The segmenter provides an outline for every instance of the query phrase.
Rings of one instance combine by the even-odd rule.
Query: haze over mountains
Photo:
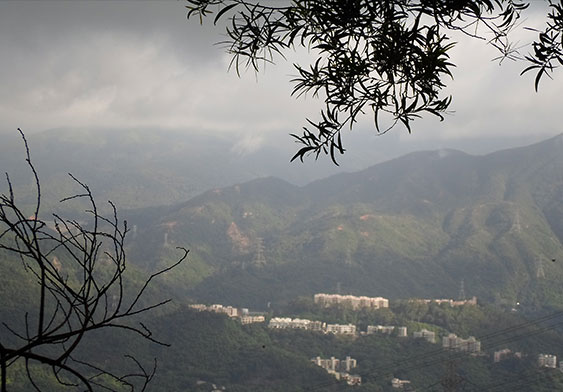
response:
[[[299,187],[275,178],[265,178],[207,192],[188,201],[147,215],[142,210],[130,218],[137,227],[131,247],[131,258],[147,266],[170,259],[174,246],[186,246],[192,250],[190,262],[172,283],[179,291],[199,300],[260,307],[316,292],[341,290],[346,293],[405,298],[410,296],[457,297],[462,279],[465,283],[465,294],[508,305],[520,302],[524,306],[555,306],[563,297],[560,285],[563,269],[559,260],[563,260],[563,135],[531,146],[501,151],[483,156],[473,156],[454,150],[431,151],[415,153],[350,174],[340,174]]]
[[[410,151],[434,149],[441,145],[455,146],[462,150],[480,154],[513,145],[526,145],[542,139],[536,132],[525,138],[517,137],[507,139],[502,137],[471,141],[461,140],[449,142],[416,138],[401,140],[398,133],[379,138],[367,133],[351,133],[345,137],[347,153],[338,159],[340,166],[336,166],[327,159],[309,159],[303,164],[289,161],[297,146],[287,134],[262,136],[211,132],[144,128],[118,129],[83,128],[79,129],[61,128],[35,133],[26,133],[30,146],[32,158],[39,171],[43,187],[44,204],[57,209],[59,199],[74,189],[66,173],[70,172],[91,186],[100,200],[112,199],[120,209],[138,208],[182,202],[213,188],[228,186],[262,177],[275,176],[297,185],[305,185],[312,181],[343,172],[354,172],[405,154]],[[2,141],[0,145],[0,160],[2,171],[10,173],[13,181],[27,190],[31,187],[30,177],[24,162],[24,148],[18,133],[14,130],[10,132],[0,130]],[[0,190],[5,189],[5,182],[1,181]]]
[[[288,164],[293,150],[280,148],[276,143],[264,144],[259,140],[240,138],[227,135],[165,131],[146,129],[116,130],[110,129],[58,129],[27,135],[33,160],[41,177],[45,202],[51,207],[57,208],[57,203],[61,196],[72,191],[72,183],[67,175],[68,171],[89,184],[101,200],[111,199],[122,209],[164,205],[187,200],[207,190],[272,175],[284,178],[293,183],[303,185],[313,180],[343,170],[326,161],[306,165]],[[25,165],[23,144],[18,133],[3,134],[0,149],[2,170],[9,173],[17,185],[24,186],[27,192],[31,184],[29,173]],[[6,185],[2,181],[0,191]]]
[[[80,205],[55,204],[57,199],[77,191],[65,172],[69,169],[91,187],[99,204],[114,199],[129,227],[127,282],[134,288],[153,272],[176,261],[180,253],[175,247],[190,248],[189,260],[154,280],[146,294],[148,302],[173,297],[175,304],[150,314],[143,321],[174,346],[170,349],[144,348],[138,352],[150,363],[153,356],[159,357],[159,384],[168,390],[207,390],[200,381],[241,387],[237,390],[300,390],[303,386],[335,381],[310,364],[310,358],[320,355],[352,356],[361,362],[359,373],[370,384],[389,385],[390,379],[373,377],[373,371],[391,358],[403,364],[409,357],[435,351],[434,345],[373,335],[356,339],[308,334],[307,331],[270,331],[266,325],[245,326],[226,317],[195,313],[184,305],[194,303],[214,303],[267,311],[268,317],[277,315],[331,317],[333,322],[409,324],[409,331],[426,328],[478,336],[504,327],[530,338],[509,347],[530,354],[526,359],[488,367],[489,357],[467,357],[464,362],[472,381],[498,384],[499,376],[512,381],[513,375],[534,369],[538,352],[560,354],[554,347],[561,347],[558,326],[530,325],[539,331],[528,332],[512,325],[522,325],[525,316],[536,317],[556,309],[558,314],[563,302],[563,135],[525,147],[507,149],[478,157],[452,149],[416,152],[357,171],[318,179],[320,170],[302,173],[300,186],[273,176],[252,179],[259,174],[279,170],[280,176],[290,176],[271,149],[271,166],[257,166],[252,153],[242,154],[226,139],[223,143],[201,136],[208,150],[188,143],[180,136],[108,132],[101,136],[86,132],[69,134],[59,130],[54,137],[35,135],[29,141],[43,186],[43,219],[53,210],[80,220]],[[14,314],[24,314],[37,300],[34,276],[0,251],[0,296],[6,299],[0,308],[0,318],[12,320]],[[313,307],[311,295],[319,292],[382,296],[392,300],[393,308],[378,312],[351,313],[347,308],[330,312]],[[24,167],[21,141],[14,138],[1,146],[3,168],[11,174],[18,203],[31,203],[32,195],[29,171]],[[138,344],[128,336],[115,335],[112,331],[94,338],[83,350],[85,356],[101,363],[109,358],[117,368],[121,359],[109,352],[125,352]],[[479,297],[478,307],[427,306],[420,315],[405,298],[458,298],[462,281],[466,297]],[[431,385],[441,378],[442,365],[416,370],[404,375],[418,385]],[[23,373],[14,372],[15,391],[27,390]],[[488,354],[504,347],[504,340],[514,336],[499,335],[503,346],[485,345]],[[544,382],[558,391],[560,372]],[[17,328],[25,328],[23,316],[12,321]],[[113,342],[100,351],[99,341]]]
[[[411,296],[457,297],[463,279],[466,294],[509,306],[517,301],[530,306],[552,306],[563,298],[559,283],[563,270],[558,260],[563,260],[563,135],[526,147],[505,150],[482,156],[473,156],[454,149],[412,153],[356,172],[339,174],[298,186],[272,176],[243,182],[269,172],[288,178],[299,175],[300,184],[319,177],[322,168],[304,164],[299,171],[287,171],[287,158],[278,150],[263,149],[245,155],[233,148],[232,140],[221,141],[200,136],[199,144],[191,144],[179,135],[150,132],[113,133],[73,132],[59,130],[31,136],[32,155],[43,183],[44,210],[66,208],[55,201],[76,190],[66,173],[70,166],[73,174],[90,185],[100,203],[111,198],[134,229],[129,238],[130,260],[149,271],[176,258],[176,245],[191,249],[190,262],[184,264],[165,282],[179,295],[197,300],[261,308],[300,296],[323,291],[405,298]],[[22,164],[22,142],[14,138],[2,145],[2,156],[22,201],[31,201],[29,174]],[[236,184],[225,188],[218,188],[194,196],[215,184]],[[258,166],[254,154],[263,154],[265,164]]]

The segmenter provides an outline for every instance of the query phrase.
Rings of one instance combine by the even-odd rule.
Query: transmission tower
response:
[[[510,232],[514,232],[521,233],[521,229],[520,216],[518,209],[516,212],[515,219],[513,223],[511,229],[510,227]]]
[[[264,253],[264,249],[263,238],[259,237],[257,237],[255,241],[256,241],[255,248],[255,253],[253,261],[254,264],[258,266],[264,266],[266,263],[266,261]]]
[[[536,271],[536,278],[540,279],[545,278],[545,273],[543,267],[543,262],[542,258],[539,258],[537,257],[533,260],[535,261]]]
[[[347,265],[351,265],[352,263],[352,261],[351,252],[349,248],[346,253],[345,264]]]
[[[461,301],[464,301],[466,298],[464,287],[464,279],[462,279],[460,283],[460,287],[458,299]]]
[[[460,386],[463,384],[464,380],[458,373],[458,364],[456,359],[450,358],[446,364],[445,374],[441,381],[441,384],[443,388],[444,392],[454,392],[458,391]]]

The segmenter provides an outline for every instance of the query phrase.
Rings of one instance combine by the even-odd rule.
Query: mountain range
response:
[[[414,153],[352,173],[339,174],[300,186],[270,177],[208,191],[185,202],[158,209],[127,211],[133,230],[130,240],[130,258],[139,265],[151,269],[173,260],[176,246],[190,248],[192,257],[167,282],[170,288],[194,300],[261,308],[318,292],[336,292],[397,298],[420,297],[459,297],[462,286],[465,295],[508,306],[561,307],[563,290],[560,283],[563,272],[563,140],[563,135],[533,145],[475,157],[455,150],[426,151]]]
[[[43,203],[47,209],[59,210],[59,200],[77,190],[68,176],[69,172],[90,186],[100,200],[112,200],[120,209],[131,208],[142,208],[185,201],[213,188],[227,186],[266,176],[273,175],[301,185],[330,174],[343,170],[327,162],[312,162],[308,165],[288,164],[293,151],[281,148],[272,140],[255,147],[252,140],[247,140],[236,135],[209,135],[202,132],[137,129],[57,129],[26,135],[30,149],[31,157],[41,179]],[[21,199],[27,203],[33,203],[33,185],[25,161],[25,150],[20,135],[16,132],[12,134],[1,134],[0,153],[0,164],[3,172],[7,172],[16,186]],[[7,191],[5,181],[0,181],[0,191]]]
[[[144,298],[152,303],[162,298],[174,297],[174,305],[147,314],[144,319],[172,348],[138,346],[134,339],[104,330],[81,348],[84,357],[119,368],[122,354],[132,349],[147,364],[156,356],[159,362],[158,390],[209,390],[211,384],[228,385],[229,390],[309,390],[305,385],[326,385],[341,390],[331,377],[308,361],[318,355],[358,358],[368,391],[375,384],[389,386],[391,376],[405,377],[420,385],[434,384],[441,376],[441,366],[369,379],[375,369],[393,357],[398,364],[437,349],[415,340],[396,341],[386,336],[349,339],[290,331],[282,334],[260,324],[244,326],[225,316],[192,312],[185,303],[216,303],[265,311],[271,316],[314,317],[333,322],[354,322],[387,323],[429,328],[433,325],[459,334],[481,336],[502,328],[536,340],[517,341],[512,349],[529,353],[525,361],[509,361],[498,367],[486,365],[486,357],[469,357],[464,362],[473,382],[498,385],[500,373],[507,381],[534,368],[537,353],[553,352],[560,344],[558,323],[547,327],[523,320],[560,311],[563,298],[563,135],[533,145],[476,156],[455,150],[420,151],[355,172],[338,174],[298,186],[276,177],[241,179],[237,185],[219,186],[188,198],[213,183],[232,183],[240,165],[253,165],[243,159],[227,169],[228,144],[214,151],[194,151],[193,156],[212,158],[220,150],[224,155],[217,163],[192,167],[170,150],[157,155],[144,138],[136,143],[134,134],[89,138],[86,132],[77,140],[60,132],[54,139],[30,139],[31,152],[43,184],[44,218],[51,210],[80,221],[83,212],[69,204],[56,205],[56,199],[74,191],[62,169],[78,161],[72,172],[90,184],[97,201],[118,200],[120,218],[127,220],[130,229],[126,244],[129,263],[126,273],[128,287],[140,286],[149,274],[174,262],[181,254],[177,247],[190,248],[188,260],[152,281]],[[26,329],[27,312],[37,301],[37,282],[11,254],[0,251],[0,317],[20,332]],[[371,314],[340,309],[327,310],[313,307],[311,295],[320,292],[389,297],[393,307]],[[0,148],[12,178],[17,202],[32,202],[32,183],[24,166],[15,162],[22,152],[21,142],[14,139]],[[425,316],[409,311],[410,302],[392,300],[412,298],[455,298],[477,296],[480,306],[451,307],[427,306]],[[29,390],[23,368],[17,366],[8,374],[15,390]],[[536,381],[535,390],[560,389],[559,371],[552,380]],[[218,174],[214,181],[190,188],[208,173]],[[501,334],[499,344],[514,340],[513,335]],[[522,325],[539,329],[528,333]]]

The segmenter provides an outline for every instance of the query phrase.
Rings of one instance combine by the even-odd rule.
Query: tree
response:
[[[296,46],[308,47],[317,59],[309,65],[294,64],[298,73],[292,94],[298,97],[310,93],[323,96],[324,106],[318,121],[308,120],[301,135],[291,134],[302,146],[293,157],[291,161],[313,154],[317,160],[321,153],[329,155],[337,165],[335,153],[345,153],[340,132],[346,127],[352,129],[360,114],[372,111],[377,132],[385,133],[398,124],[403,124],[410,133],[413,120],[428,112],[443,120],[451,101],[451,96],[445,98],[441,93],[454,65],[450,60],[449,52],[455,44],[447,33],[457,31],[474,38],[483,40],[500,51],[499,59],[525,60],[531,63],[523,72],[536,71],[535,87],[536,91],[542,76],[551,74],[558,66],[563,65],[563,2],[555,3],[549,0],[550,9],[545,30],[539,31],[538,40],[532,44],[533,53],[522,57],[507,36],[518,24],[521,13],[528,7],[528,3],[509,0],[292,0],[284,3],[243,0],[189,0],[187,18],[198,17],[201,24],[204,17],[217,11],[214,24],[231,12],[226,29],[228,40],[223,42],[232,56],[231,66],[239,73],[241,65],[258,71],[261,63],[273,62],[274,56]]]
[[[152,332],[141,322],[134,323],[136,316],[159,307],[171,300],[166,300],[150,304],[142,296],[153,279],[175,267],[187,257],[188,251],[180,247],[183,254],[176,263],[153,274],[132,294],[125,281],[126,259],[124,244],[128,230],[126,221],[120,222],[114,205],[110,202],[111,217],[101,214],[88,186],[71,176],[81,189],[81,193],[61,200],[65,202],[84,200],[88,206],[85,223],[74,219],[65,219],[54,213],[52,221],[43,220],[40,213],[41,189],[37,172],[31,160],[28,145],[23,132],[19,129],[25,145],[27,165],[32,172],[36,193],[35,204],[31,216],[18,206],[10,178],[6,173],[9,193],[0,195],[0,249],[16,256],[4,261],[12,263],[20,259],[23,268],[37,281],[37,298],[33,311],[25,313],[23,331],[13,326],[14,319],[2,321],[0,340],[0,364],[1,376],[0,391],[7,392],[7,373],[12,365],[23,361],[30,382],[37,391],[41,388],[34,378],[30,365],[39,364],[48,367],[61,386],[77,386],[89,391],[99,388],[112,390],[112,385],[124,386],[128,390],[139,389],[144,390],[156,371],[156,358],[151,368],[145,368],[134,356],[125,355],[139,370],[125,375],[118,375],[76,355],[76,348],[96,330],[114,328],[128,331],[154,343],[166,345],[153,337]]]

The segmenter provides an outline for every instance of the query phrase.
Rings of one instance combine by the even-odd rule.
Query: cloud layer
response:
[[[297,100],[290,97],[291,61],[300,59],[303,54],[296,54],[289,62],[269,67],[257,76],[249,72],[238,78],[234,72],[227,72],[229,58],[213,43],[221,39],[221,32],[208,25],[200,26],[192,21],[186,21],[184,4],[180,2],[4,2],[0,3],[0,49],[2,56],[0,67],[0,130],[5,131],[20,127],[33,131],[59,127],[152,127],[196,129],[207,132],[231,132],[242,137],[234,150],[244,154],[262,145],[266,135],[279,135],[299,131],[307,115],[315,119],[320,103],[312,98]],[[543,136],[562,132],[558,115],[563,74],[555,74],[556,80],[543,80],[540,93],[534,93],[532,76],[519,77],[523,65],[506,63],[501,67],[489,60],[498,54],[481,42],[457,36],[459,43],[452,53],[453,62],[458,65],[447,91],[454,96],[453,113],[443,122],[427,119],[417,122],[413,136],[398,130],[399,138],[408,142],[424,140],[442,141],[496,137],[516,138],[534,133]],[[369,115],[360,125],[358,132],[364,136],[374,134]],[[528,22],[536,24],[540,9]]]

